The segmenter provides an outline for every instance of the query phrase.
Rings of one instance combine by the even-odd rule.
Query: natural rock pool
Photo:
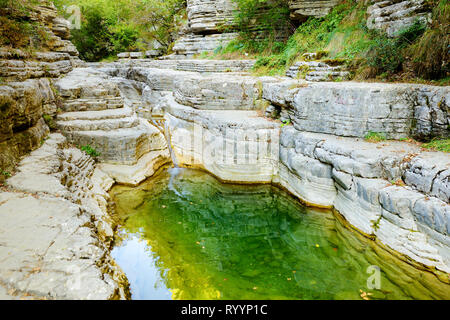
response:
[[[115,205],[115,212],[121,223],[112,255],[125,272],[130,282],[133,299],[369,299],[450,299],[450,286],[430,272],[419,270],[389,253],[377,244],[344,225],[338,215],[329,210],[314,209],[303,206],[286,192],[270,185],[239,185],[223,184],[209,174],[195,170],[174,168],[163,171],[136,188],[115,185],[111,192],[112,200]],[[380,276],[378,284],[374,270],[380,268]],[[372,285],[380,288],[368,289],[368,281]]]

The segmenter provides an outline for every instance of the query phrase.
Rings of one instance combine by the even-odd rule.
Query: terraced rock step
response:
[[[120,129],[125,128],[129,128],[136,127],[139,123],[139,119],[135,116],[131,117],[127,117],[114,119],[87,120],[58,121],[57,124],[60,130],[65,132],[78,131],[84,131],[103,130],[103,131]]]
[[[239,72],[247,72],[251,70],[256,61],[254,60],[206,60],[196,59],[174,60],[163,60],[143,59],[139,59],[131,61],[126,59],[122,59],[117,62],[106,64],[110,67],[114,65],[116,69],[133,68],[145,68],[168,69],[183,71],[187,71],[203,73]],[[92,63],[88,65],[93,68],[105,68],[104,64],[100,63]]]
[[[135,114],[131,108],[127,107],[123,107],[123,108],[103,110],[99,111],[91,111],[69,112],[57,115],[57,120],[60,121],[87,120],[93,120],[114,119],[118,119],[122,118],[131,117]]]
[[[218,34],[205,35],[199,34],[189,34],[185,35],[178,39],[173,48],[174,53],[176,54],[172,57],[175,59],[187,59],[191,58],[195,55],[204,52],[212,52],[220,47],[224,47],[230,42],[238,37],[238,33],[220,33]]]
[[[280,184],[302,200],[315,205],[329,208],[334,207],[354,226],[366,234],[376,237],[384,244],[418,262],[445,272],[450,272],[449,228],[450,224],[449,186],[450,161],[447,155],[439,152],[423,152],[418,145],[402,142],[388,141],[377,144],[354,138],[346,138],[327,134],[306,132],[293,126],[280,127],[279,123],[258,117],[256,112],[246,111],[200,110],[181,105],[172,99],[167,108],[166,119],[175,156],[179,164],[202,168],[229,182],[269,182]]]
[[[176,79],[174,83],[175,87],[175,99],[178,103],[190,106],[198,109],[213,110],[254,110],[259,107],[254,102],[259,99],[261,95],[262,84],[268,82],[276,82],[277,79],[269,77],[265,78],[261,78],[233,75],[222,75],[218,78],[217,75],[194,75]]]
[[[99,160],[105,163],[120,165],[136,165],[141,157],[150,152],[157,151],[164,153],[166,146],[164,138],[159,130],[151,125],[145,120],[138,118],[136,114],[130,107],[126,106],[117,83],[110,78],[103,72],[89,68],[76,69],[55,84],[64,98],[63,109],[68,112],[57,115],[57,125],[70,142],[80,146],[90,145],[99,153]]]
[[[64,100],[62,108],[65,112],[88,111],[99,111],[109,109],[116,109],[124,107],[124,103],[122,97],[104,97],[100,99],[96,97],[95,98],[75,99],[70,99]]]
[[[287,72],[286,76],[297,79],[302,78],[308,81],[317,82],[323,81],[344,80],[350,80],[350,73],[345,70],[343,66],[335,66],[333,67],[323,62],[317,61],[300,61],[291,66]]]
[[[289,0],[289,8],[291,12],[290,15],[292,19],[302,21],[306,20],[309,17],[317,17],[317,18],[326,16],[330,12],[334,6],[335,6],[340,2],[337,0]]]

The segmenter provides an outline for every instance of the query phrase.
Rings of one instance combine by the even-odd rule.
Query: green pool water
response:
[[[390,254],[375,243],[343,225],[331,211],[306,208],[284,191],[269,185],[234,185],[221,183],[212,176],[200,171],[178,168],[165,170],[136,188],[116,186],[111,192],[116,214],[121,222],[112,255],[129,278],[133,299],[361,299],[450,299],[450,286],[442,282],[432,273],[419,270]],[[377,267],[380,271],[379,282],[375,281]]]

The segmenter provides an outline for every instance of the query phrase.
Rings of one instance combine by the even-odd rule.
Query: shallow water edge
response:
[[[298,212],[302,211],[309,210],[310,214],[316,219],[313,223],[323,222],[323,225],[328,225],[331,220],[330,217],[334,220],[333,225],[324,231],[320,226],[316,229],[312,228],[318,232],[325,232],[325,234],[333,234],[333,235],[337,232],[342,235],[343,235],[338,242],[342,243],[343,247],[348,248],[348,250],[343,250],[344,256],[338,259],[344,259],[343,261],[348,261],[345,259],[350,259],[352,261],[359,255],[355,253],[359,250],[367,250],[361,248],[370,248],[370,253],[366,253],[375,264],[383,265],[384,260],[392,260],[396,261],[394,265],[398,268],[402,270],[402,273],[406,276],[395,276],[394,278],[398,277],[401,280],[395,279],[389,279],[389,276],[393,278],[392,270],[390,270],[386,282],[393,283],[403,283],[410,283],[413,279],[418,278],[419,287],[422,287],[420,290],[414,290],[419,288],[414,288],[409,285],[407,290],[408,294],[400,293],[403,289],[398,289],[399,285],[392,285],[392,288],[397,288],[390,293],[384,293],[384,295],[379,295],[375,298],[379,299],[383,299],[395,297],[399,299],[407,299],[412,297],[420,299],[436,299],[449,298],[448,293],[448,276],[435,270],[430,270],[430,268],[421,265],[399,254],[385,246],[377,240],[373,241],[373,238],[367,236],[357,230],[348,223],[342,215],[341,216],[337,210],[330,210],[313,208],[311,204],[306,204],[309,206],[300,205],[300,201],[295,197],[281,188],[268,184],[264,185],[260,184],[254,184],[251,186],[247,186],[243,184],[225,184],[217,179],[213,178],[214,181],[211,180],[212,175],[208,174],[206,178],[200,178],[205,179],[212,185],[216,188],[223,188],[223,190],[230,188],[234,190],[233,188],[240,190],[250,189],[254,188],[255,190],[259,188],[261,189],[267,188],[273,190],[269,193],[266,191],[257,191],[263,194],[270,194],[274,192],[276,193],[285,194],[280,196],[280,203],[289,202],[295,209],[296,207]],[[163,176],[168,167],[166,167],[159,170],[157,174],[136,188],[129,188],[121,186],[117,186],[113,188],[111,192],[112,198],[115,198],[121,191],[128,190],[128,192],[132,192],[137,191],[141,193],[149,186],[153,184],[153,188],[162,188],[161,186],[155,187],[159,184],[153,182],[159,180],[162,174]],[[145,238],[146,241],[154,241],[158,242],[158,239],[151,238],[154,236],[146,237],[142,238],[141,235],[142,230],[136,229],[130,234],[132,235],[131,242],[137,242],[141,241]],[[349,299],[349,298],[353,299],[358,298],[354,293],[346,297],[345,295],[341,297],[335,294],[330,296],[331,295],[317,296],[311,295],[309,299]],[[197,190],[196,181],[195,175],[192,181],[184,182],[179,182],[175,181],[175,183],[184,183],[185,189]],[[304,254],[306,251],[313,259],[317,258],[309,252],[309,246],[307,249],[301,246],[295,251],[286,251],[289,252],[288,257],[295,255],[298,250],[298,252],[305,249]],[[172,297],[180,299],[196,299],[196,296],[191,294],[191,296],[186,297],[180,292],[176,296],[172,291]],[[422,294],[419,292],[424,291],[428,292],[428,289],[424,290],[423,284],[428,285],[432,284],[431,287],[434,288],[431,292],[435,291],[439,293]],[[271,297],[265,296],[263,295],[258,298],[258,295],[255,296],[253,292],[252,292],[249,297],[255,299],[271,299]],[[214,233],[215,231],[208,229],[207,232],[209,238],[214,238],[216,234]],[[290,226],[295,229],[298,224],[294,218],[295,221],[290,221]],[[264,201],[265,196],[261,196],[257,193],[257,197],[258,201]],[[282,299],[300,299],[303,297],[295,297],[291,296],[290,297],[279,298]],[[295,265],[296,260],[292,258],[287,258],[290,263]],[[179,265],[184,263],[181,258],[176,265],[175,269],[179,268]],[[288,245],[292,245],[292,243],[298,243],[299,239],[298,239],[293,242],[290,240],[286,242]],[[221,298],[213,295],[211,296],[207,296],[206,299],[214,299]],[[359,266],[357,269],[361,277],[363,277],[362,269]],[[333,255],[325,254],[325,258],[333,257],[331,259],[337,259]],[[147,196],[144,197],[149,203],[153,200]],[[182,276],[179,280],[176,276],[178,283],[183,283]],[[286,250],[285,246],[281,244],[280,250]],[[330,252],[334,253],[335,247],[331,246]],[[248,271],[247,276],[251,278],[252,271]],[[265,243],[261,247],[268,252]],[[169,282],[165,284],[173,287],[173,283]],[[231,298],[238,299],[242,298],[238,295]],[[240,294],[244,296],[248,294],[248,292],[244,290],[244,294]],[[384,268],[385,269],[392,269],[392,265]],[[173,170],[177,170],[182,171],[187,169],[170,169]],[[275,286],[277,286],[279,282],[274,280]],[[359,285],[364,282],[361,278],[359,282]],[[228,292],[233,292],[234,289],[228,289]],[[183,251],[179,251],[178,254],[183,255]],[[168,180],[169,184],[174,182],[170,182],[173,177]],[[216,276],[212,277],[216,280],[216,282],[212,282],[217,284]],[[207,174],[202,172],[200,176],[206,175]],[[255,206],[258,208],[264,207],[264,205],[259,206]],[[306,231],[299,234],[304,234],[309,230],[305,229]],[[169,259],[169,260],[173,259],[166,256],[166,260]],[[224,228],[226,229],[229,227],[225,224]],[[196,228],[194,228],[192,232],[196,232]],[[324,244],[324,248],[327,248],[327,244]],[[343,272],[343,275],[347,276],[349,275]],[[183,287],[183,285],[178,285],[179,288]],[[153,190],[149,193],[156,192],[157,191]],[[119,233],[123,231],[123,229],[118,231]],[[120,259],[118,259],[118,262],[120,266]],[[195,272],[191,270],[192,274],[195,274]],[[287,277],[287,279],[292,279],[292,277]],[[282,290],[277,293],[285,292]],[[326,236],[324,237],[328,239],[330,237]],[[284,243],[285,239],[280,242]],[[221,217],[223,217],[227,218],[227,215]],[[324,220],[321,220],[325,218],[323,217],[328,217]],[[300,261],[303,257],[299,257]],[[206,270],[210,270],[207,266]],[[130,279],[130,283],[134,281]],[[441,289],[434,290],[439,287]],[[185,292],[189,292],[189,290],[185,290]],[[276,299],[277,294],[274,293]],[[191,209],[187,208],[188,212]],[[175,218],[178,215],[174,214]],[[196,260],[193,261],[199,261],[202,259]],[[166,270],[171,270],[170,267]],[[258,215],[262,217],[265,215]],[[155,234],[157,231],[153,230]],[[195,250],[191,248],[188,250]],[[162,276],[160,279],[164,280]],[[308,288],[309,291],[313,289]],[[265,231],[271,230],[270,228]],[[227,193],[226,196],[230,196]],[[207,213],[206,217],[209,217]],[[244,236],[246,233],[244,230]],[[321,240],[321,237],[317,238]],[[262,240],[263,243],[266,240]],[[334,239],[332,242],[336,242]],[[347,243],[353,243],[350,245]],[[151,245],[149,248],[153,248]],[[365,265],[365,262],[361,263]],[[290,271],[296,271],[295,269]],[[399,273],[397,271],[393,273]],[[264,282],[263,280],[262,284],[263,286]],[[273,191],[274,190],[280,190],[278,191]],[[240,266],[245,269],[247,268]],[[205,271],[204,274],[208,273]],[[115,212],[120,211],[120,209]],[[255,286],[258,288],[260,286]],[[189,203],[186,204],[189,206]],[[360,248],[358,249],[354,249],[355,248]],[[212,274],[216,274],[214,272]],[[279,240],[278,238],[275,239]],[[170,266],[169,262],[168,265]],[[183,268],[180,269],[184,270]],[[398,293],[391,293],[396,292]],[[117,207],[117,201],[116,204]]]

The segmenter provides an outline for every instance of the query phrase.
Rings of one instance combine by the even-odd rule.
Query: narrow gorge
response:
[[[206,212],[201,218],[223,225],[224,230],[235,226],[249,237],[273,232],[265,226],[280,228],[283,223],[274,218],[267,223],[264,208],[281,211],[289,216],[301,212],[308,216],[308,223],[339,233],[356,261],[366,245],[372,251],[363,258],[380,267],[390,289],[375,296],[380,299],[450,299],[450,157],[448,152],[426,149],[410,138],[422,141],[450,137],[450,87],[426,84],[349,81],[350,71],[343,66],[320,60],[315,52],[293,65],[284,76],[258,76],[251,72],[257,62],[252,59],[199,59],[199,53],[212,51],[239,36],[232,28],[233,1],[187,0],[187,23],[169,55],[155,59],[127,52],[113,62],[84,62],[70,40],[69,23],[60,17],[51,2],[41,1],[30,14],[48,33],[41,52],[29,53],[20,49],[0,48],[0,184],[0,299],[136,299],[132,278],[113,249],[120,247],[119,232],[129,222],[120,218],[120,211],[135,212],[144,202],[165,207],[174,199],[165,197],[172,182],[188,190],[198,202],[208,202],[209,207],[195,210],[189,208],[194,200],[183,200],[187,212]],[[368,28],[377,28],[389,34],[414,21],[411,14],[427,20],[428,12],[424,1],[374,1],[368,12]],[[325,17],[339,1],[289,1],[290,16],[297,24],[311,17]],[[359,298],[360,292],[349,293],[353,288],[337,285],[338,290],[329,296],[302,296],[281,287],[269,295],[243,295],[251,299],[270,298]],[[173,281],[173,299],[198,299],[197,295],[185,288],[182,280]],[[254,202],[259,212],[246,224],[231,215]],[[199,298],[218,299],[218,276],[213,271],[207,292]],[[199,220],[183,224],[193,234],[214,232]],[[170,225],[155,218],[146,227],[152,232],[167,231]],[[162,245],[168,262],[183,251]],[[303,248],[280,249],[288,262]],[[177,229],[180,217],[171,211],[166,217]],[[367,139],[369,133],[383,133],[384,138],[377,142]],[[184,270],[192,277],[199,277],[200,270]],[[230,290],[229,298],[239,299],[239,292]],[[251,293],[262,286],[248,284]],[[310,245],[319,246],[320,237],[316,237]],[[213,261],[225,269],[227,261]],[[219,251],[224,254],[230,247],[223,245]],[[269,247],[259,257],[272,252]],[[259,227],[254,233],[246,228]],[[282,268],[274,263],[273,270]]]

